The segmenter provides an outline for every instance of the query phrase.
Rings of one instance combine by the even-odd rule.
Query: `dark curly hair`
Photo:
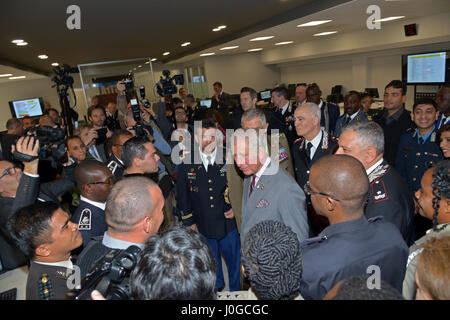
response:
[[[432,203],[434,211],[433,216],[433,230],[439,231],[443,229],[437,227],[437,217],[440,205],[441,198],[444,197],[450,200],[450,160],[443,160],[437,164],[433,173],[432,178],[433,176],[432,188],[434,197]]]
[[[252,227],[247,234],[243,245],[241,259],[246,273],[249,279],[251,286],[254,290],[258,298],[262,300],[269,300],[290,299],[295,297],[299,293],[302,270],[302,261],[300,245],[297,236],[289,227],[278,221],[269,220],[265,220]]]

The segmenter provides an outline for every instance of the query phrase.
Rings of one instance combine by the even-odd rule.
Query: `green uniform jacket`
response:
[[[419,239],[410,247],[409,252],[407,267],[404,280],[403,285],[402,293],[405,299],[414,300],[416,295],[415,280],[415,274],[417,266],[418,261],[418,257],[422,250],[422,245],[427,241],[433,238],[450,235],[450,224],[442,225],[438,225],[438,228],[445,226],[443,230],[435,231],[432,229],[429,230],[426,235],[425,235]]]
[[[227,177],[229,189],[229,195],[231,204],[236,221],[239,233],[241,229],[242,213],[242,205],[243,187],[244,175],[237,167],[234,163],[227,164]],[[286,136],[282,133],[277,135],[279,139],[279,151],[278,158],[280,162],[280,166],[283,168],[295,179],[293,163],[289,146]],[[268,134],[268,144],[269,154],[271,151],[271,146],[272,136]]]

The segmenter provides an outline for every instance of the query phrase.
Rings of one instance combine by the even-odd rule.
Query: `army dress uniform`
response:
[[[107,164],[108,169],[111,171],[114,176],[116,180],[120,178],[123,174],[125,169],[123,162],[114,155],[114,153],[112,153],[111,157],[108,159]]]
[[[396,170],[391,166],[382,158],[372,167],[367,170],[369,181],[369,189],[368,202],[364,212],[367,219],[379,216],[383,216],[385,220],[395,225],[399,230],[407,244],[410,245],[414,242],[414,213],[415,207],[413,199],[413,195],[405,182]]]
[[[304,138],[300,138],[295,141],[292,149],[292,153],[294,161],[295,175],[296,181],[303,190],[305,185],[309,180],[310,169],[315,162],[322,157],[331,154],[333,154],[338,145],[337,139],[324,130],[320,130],[322,131],[312,140],[312,144],[314,144],[316,138],[319,143],[316,143],[317,147],[311,159],[311,146],[308,152],[308,143]],[[310,229],[311,233],[310,236],[317,235],[328,223],[326,218],[316,214],[311,204],[310,197],[307,195],[308,220],[309,218]],[[310,156],[307,155],[309,151]]]
[[[351,115],[345,114],[339,117],[336,123],[336,126],[334,131],[334,135],[335,137],[339,137],[341,133],[343,128],[350,123],[362,121],[366,121],[367,119],[366,115],[361,109],[353,115]]]
[[[391,223],[387,223],[381,216],[367,220],[364,216],[357,219],[336,224],[330,225],[321,232],[318,237],[305,240],[301,242],[303,263],[303,270],[300,288],[301,295],[306,299],[321,299],[340,281],[356,275],[374,275],[369,266],[378,266],[381,278],[400,292],[405,271],[408,254],[408,249],[399,232]]]
[[[229,189],[227,184],[226,171],[226,164],[223,160],[221,165],[217,160],[219,156],[217,149],[209,156],[200,154],[202,158],[199,163],[195,164],[194,161],[195,156],[191,155],[191,163],[184,162],[178,166],[177,199],[177,203],[182,219],[183,225],[188,226],[196,224],[199,232],[204,236],[213,251],[217,264],[217,274],[216,289],[222,288],[224,285],[220,250],[225,259],[228,268],[230,291],[236,291],[240,290],[240,241],[235,218],[227,219],[223,214],[231,209],[231,204],[229,198]],[[223,157],[225,154],[225,150],[223,150]]]
[[[73,274],[73,265],[70,259],[69,260],[55,263],[42,263],[31,260],[26,287],[26,300],[37,300],[60,299],[65,299],[66,294],[69,290],[67,283],[68,278]]]
[[[421,179],[426,170],[433,166],[438,162],[443,159],[443,155],[440,149],[439,145],[436,141],[436,132],[434,129],[424,137],[420,137],[418,129],[416,129],[402,135],[400,140],[395,167],[407,183],[411,191],[415,192],[420,189]]]
[[[84,197],[80,195],[80,204],[79,206],[71,218],[71,222],[78,224],[78,229],[81,233],[83,240],[83,247],[85,247],[93,237],[99,236],[104,234],[107,229],[105,214],[105,209],[106,203],[95,202]]]

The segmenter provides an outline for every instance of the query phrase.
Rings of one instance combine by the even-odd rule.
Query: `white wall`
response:
[[[280,82],[280,72],[278,68],[274,66],[264,65],[261,60],[259,52],[249,53],[231,55],[212,56],[204,58],[204,63],[206,78],[208,85],[209,96],[213,96],[213,90],[212,85],[216,80],[222,83],[224,91],[231,94],[238,94],[241,88],[245,86],[251,87],[258,91],[273,87]]]

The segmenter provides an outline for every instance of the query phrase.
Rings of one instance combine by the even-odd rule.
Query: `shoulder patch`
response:
[[[288,155],[286,149],[281,145],[279,146],[278,161],[281,162],[285,160],[288,159]]]
[[[91,230],[92,217],[91,216],[91,210],[87,208],[82,211],[78,225],[78,229],[81,231],[86,230]]]
[[[113,160],[107,165],[107,166],[110,171],[114,174],[118,166],[118,163]]]
[[[320,243],[327,240],[328,239],[326,235],[322,236],[319,236],[303,240],[300,244],[302,246],[308,246],[308,245]]]

